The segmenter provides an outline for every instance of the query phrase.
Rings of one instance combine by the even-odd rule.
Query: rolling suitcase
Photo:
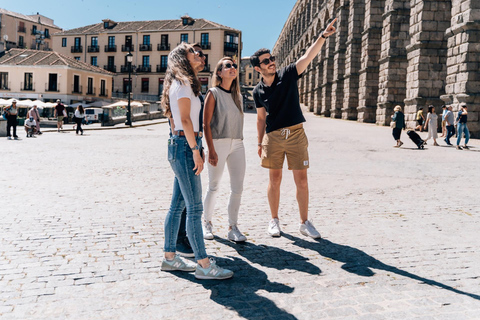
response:
[[[408,133],[407,134],[410,138],[417,146],[420,149],[424,149],[425,142],[414,130],[410,130],[406,132]]]

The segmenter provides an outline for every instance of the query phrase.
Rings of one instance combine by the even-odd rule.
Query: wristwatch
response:
[[[197,144],[195,147],[191,148],[192,151],[196,150],[200,150],[200,148]]]

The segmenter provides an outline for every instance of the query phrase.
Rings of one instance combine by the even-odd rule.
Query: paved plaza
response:
[[[247,156],[247,170],[239,226],[249,239],[244,245],[226,241],[227,228],[228,174],[226,170],[213,221],[216,239],[206,242],[208,253],[236,273],[227,281],[196,280],[192,273],[171,273],[159,271],[163,255],[163,225],[171,197],[173,176],[166,157],[167,123],[116,130],[88,130],[83,137],[71,132],[47,132],[41,136],[17,141],[0,139],[2,170],[0,177],[0,319],[359,319],[480,319],[480,164],[480,141],[474,140],[470,151],[458,151],[439,140],[441,147],[433,147],[431,139],[425,150],[418,150],[403,131],[404,146],[396,150],[390,128],[319,117],[305,113],[311,165],[309,170],[310,216],[323,238],[318,241],[304,237],[298,232],[299,218],[292,175],[285,169],[281,192],[280,217],[283,234],[280,238],[268,237],[266,230],[270,218],[266,195],[268,171],[259,166],[256,135],[256,114],[245,114],[245,144]],[[201,174],[205,193],[207,171]]]

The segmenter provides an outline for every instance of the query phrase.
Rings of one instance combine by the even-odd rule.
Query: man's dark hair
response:
[[[194,47],[200,47],[201,48],[202,47],[199,42],[198,42],[191,44],[193,48]]]
[[[258,50],[250,57],[250,60],[253,66],[260,66],[260,62],[259,57],[264,54],[269,53],[270,53],[270,50],[265,48],[262,48]]]

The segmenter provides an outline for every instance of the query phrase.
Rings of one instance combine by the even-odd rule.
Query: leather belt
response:
[[[185,135],[184,131],[173,131],[173,135],[181,136],[185,136]],[[203,132],[194,132],[194,136],[197,137],[203,137]]]

